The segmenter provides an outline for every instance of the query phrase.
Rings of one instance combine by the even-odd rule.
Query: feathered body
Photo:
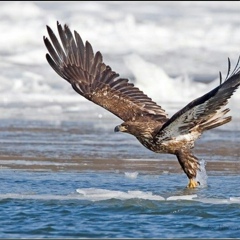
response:
[[[44,37],[44,42],[49,52],[46,56],[47,60],[50,65],[59,75],[70,83],[75,91],[87,99],[111,112],[124,121],[121,125],[115,127],[115,131],[125,132],[134,135],[139,141],[143,145],[150,150],[157,153],[167,153],[176,155],[179,162],[183,170],[190,180],[188,187],[192,188],[198,185],[195,180],[199,164],[197,157],[194,156],[191,149],[194,147],[194,143],[201,135],[205,131],[222,125],[232,120],[230,116],[225,116],[229,109],[225,107],[229,99],[240,84],[240,76],[239,61],[230,75],[230,60],[228,74],[225,81],[209,92],[191,102],[179,111],[169,119],[164,109],[155,102],[126,79],[122,78],[108,66],[104,63],[100,52],[94,53],[91,45],[88,41],[84,44],[80,36],[75,30],[73,35],[67,25],[62,26],[57,22],[58,32],[61,40],[62,46],[51,29],[47,25],[47,28],[50,39]]]

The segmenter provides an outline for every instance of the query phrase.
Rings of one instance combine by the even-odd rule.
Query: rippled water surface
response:
[[[238,147],[240,138],[239,132],[227,131],[213,131],[206,134],[211,140],[210,146],[207,138],[203,138],[196,147],[199,158],[205,159],[207,175],[201,176],[206,180],[205,184],[194,190],[186,189],[187,179],[174,156],[152,153],[140,145],[135,139],[128,135],[114,133],[106,129],[110,124],[107,120],[104,125],[100,119],[89,123],[65,122],[56,126],[52,122],[18,121],[1,121],[0,140],[1,138],[0,179],[1,183],[0,190],[0,230],[2,238],[85,237],[129,238],[138,237],[146,238],[163,237],[238,237],[240,232],[238,221],[240,214],[240,191],[239,180],[240,167]],[[220,151],[224,146],[226,154]]]
[[[238,222],[239,216],[240,197],[236,198],[235,191],[239,192],[239,176],[209,176],[210,185],[206,188],[192,191],[186,190],[179,185],[185,183],[183,174],[157,175],[140,174],[136,179],[130,179],[120,173],[78,172],[37,172],[5,170],[1,170],[1,182],[5,180],[1,187],[0,203],[1,215],[1,237],[109,237],[120,237],[124,238],[141,237],[147,238],[162,237],[185,237],[238,237],[240,231]],[[219,186],[219,181],[228,186],[229,188]],[[81,193],[77,193],[75,189],[78,189]]]

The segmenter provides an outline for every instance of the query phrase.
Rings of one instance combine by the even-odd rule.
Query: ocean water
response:
[[[101,50],[105,62],[123,77],[128,78],[168,112],[170,116],[190,101],[206,93],[219,84],[219,70],[225,78],[227,71],[228,56],[231,60],[233,70],[240,53],[240,35],[239,2],[144,2],[108,2],[83,1],[79,2],[1,2],[0,15],[0,28],[2,35],[0,39],[0,182],[0,238],[204,238],[237,238],[240,234],[239,220],[240,214],[240,149],[240,113],[239,108],[240,90],[236,91],[228,104],[233,119],[230,123],[205,133],[196,143],[195,152],[201,162],[201,171],[198,175],[201,186],[192,190],[186,188],[187,179],[174,156],[153,153],[146,149],[132,136],[113,132],[114,127],[122,121],[105,110],[84,99],[72,90],[71,86],[54,72],[45,59],[46,49],[43,43],[43,36],[47,36],[46,24],[56,32],[56,22],[67,23],[72,30],[77,30],[84,40],[88,40],[93,46],[94,52]]]

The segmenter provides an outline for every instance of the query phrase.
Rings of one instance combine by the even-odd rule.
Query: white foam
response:
[[[134,75],[136,79],[135,85],[141,89],[144,89],[144,92],[148,94],[152,99],[160,103],[160,105],[167,103],[171,103],[182,102],[182,107],[189,102],[205,94],[211,90],[219,85],[219,81],[218,77],[214,80],[208,84],[200,82],[197,82],[188,77],[188,75],[180,75],[175,78],[171,78],[161,67],[154,63],[144,60],[140,55],[132,54],[125,57],[126,64],[131,71]],[[240,99],[240,93],[236,92],[234,95],[234,99]]]
[[[164,200],[164,198],[162,196],[154,195],[150,192],[134,191],[126,191],[128,192],[110,190],[104,189],[88,188],[84,188],[86,189],[77,189],[76,191],[82,195],[83,199],[88,200],[95,201],[111,199],[118,199],[123,200],[137,198],[141,199],[156,200]]]
[[[125,56],[125,60],[127,65],[134,75],[136,79],[135,85],[144,90],[150,97],[156,101],[163,102],[167,102],[188,101],[196,98],[196,94],[206,93],[207,84],[203,83],[198,83],[191,80],[186,76],[181,76],[174,78],[169,77],[167,73],[159,66],[151,62],[146,61],[138,55],[133,54],[126,57]],[[180,92],[178,87],[175,86],[179,86],[181,90]]]
[[[45,200],[85,200],[94,202],[96,201],[100,201],[112,199],[126,200],[131,199],[139,199],[157,201],[192,201],[204,203],[209,204],[240,204],[240,197],[232,197],[224,199],[220,198],[202,198],[197,196],[197,194],[190,195],[186,195],[172,196],[165,198],[162,196],[153,194],[152,192],[146,192],[138,190],[132,191],[126,191],[128,192],[96,188],[83,188],[75,190],[78,193],[64,195],[56,194],[47,194],[25,193],[10,193],[0,194],[0,199],[22,199]]]
[[[240,197],[230,197],[230,201],[234,203],[240,203]]]
[[[231,199],[226,199],[210,198],[196,198],[192,200],[197,201],[202,203],[215,204],[227,204],[234,203],[229,200]]]
[[[84,188],[80,189],[77,189],[76,192],[80,194],[82,200],[98,201],[112,199],[126,200],[129,199],[142,199],[146,200],[165,201],[182,201],[180,200],[189,201],[195,201],[204,203],[219,204],[223,204],[240,203],[240,197],[232,197],[224,199],[214,198],[202,198],[197,196],[199,195],[195,194],[185,195],[175,195],[165,198],[162,196],[153,194],[152,192],[144,192],[139,190],[123,192],[124,191],[119,191],[103,189],[93,188]]]
[[[165,102],[163,107],[168,111],[169,102],[173,102],[176,110],[195,98],[207,92],[220,83],[217,77],[219,70],[227,72],[227,56],[231,57],[233,65],[239,54],[239,48],[240,36],[237,23],[239,16],[235,10],[240,4],[236,2],[232,4],[222,3],[216,7],[220,11],[210,11],[214,7],[204,3],[194,4],[190,2],[184,4],[184,12],[178,13],[182,10],[181,3],[176,3],[171,8],[171,13],[169,13],[169,2],[155,2],[138,4],[138,2],[90,2],[74,2],[70,9],[69,4],[63,2],[59,3],[57,9],[53,3],[29,2],[3,2],[0,9],[1,22],[0,31],[6,33],[6,37],[0,38],[0,64],[1,70],[0,103],[5,104],[12,103],[22,103],[26,105],[32,102],[41,102],[45,108],[45,102],[55,102],[61,105],[66,102],[72,102],[79,103],[84,98],[74,93],[70,86],[53,71],[45,59],[46,49],[43,42],[43,36],[47,36],[46,24],[48,25],[57,33],[56,21],[60,20],[61,24],[68,23],[72,30],[77,30],[81,35],[84,41],[88,40],[93,46],[94,52],[101,51],[105,62],[109,65],[124,78],[133,74],[136,80],[136,85],[150,97],[161,105]],[[193,81],[189,76],[191,70],[196,74],[216,74],[216,80],[210,79],[211,83],[207,84]],[[240,99],[240,90],[234,93],[231,101]],[[227,24],[223,25],[222,20],[221,10],[225,12],[224,16],[227,20]],[[46,114],[42,114],[42,118],[52,114],[51,109],[47,110]],[[232,104],[231,111],[238,108],[238,104]],[[209,17],[209,10],[212,16],[217,21],[212,21]],[[174,71],[176,77],[173,78],[169,76]],[[204,49],[204,56],[198,53]],[[158,61],[162,60],[162,55],[164,59],[160,65]],[[8,108],[9,116],[13,114]],[[186,15],[185,10],[192,14]],[[20,110],[25,109],[22,104]],[[35,116],[37,119],[41,114]]]
[[[138,175],[138,172],[126,172],[124,173],[126,177],[132,179],[136,179]]]
[[[180,200],[194,200],[192,199],[197,198],[197,195],[195,194],[193,195],[189,195],[175,196],[171,196],[166,199],[167,200],[173,201]]]

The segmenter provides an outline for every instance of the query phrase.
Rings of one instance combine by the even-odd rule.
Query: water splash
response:
[[[207,185],[207,180],[208,176],[207,175],[205,165],[206,167],[206,162],[203,160],[202,160],[198,163],[200,163],[200,167],[198,171],[197,172],[196,181],[200,183],[200,187],[206,187]]]
[[[138,172],[126,172],[124,173],[126,177],[132,179],[136,179],[138,175]]]

